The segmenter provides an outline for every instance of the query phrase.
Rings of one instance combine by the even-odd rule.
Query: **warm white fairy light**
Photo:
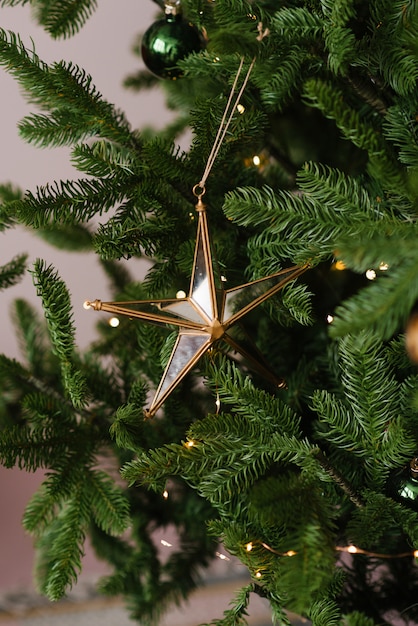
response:
[[[292,557],[296,555],[298,553],[292,550],[290,550],[286,552],[283,555],[283,556]]]
[[[376,279],[376,271],[373,269],[368,269],[365,274],[367,279],[369,280],[373,280]]]
[[[238,104],[237,107],[238,112],[242,115],[245,111],[245,107],[241,104]]]
[[[352,544],[345,546],[336,546],[334,551],[348,553],[354,555],[361,555],[383,559],[403,558],[410,557],[418,558],[418,549],[411,551],[391,554],[374,552],[362,549]],[[299,553],[293,550],[289,550],[285,552],[281,552],[273,548],[264,542],[261,541],[256,543],[258,543],[271,553],[281,557],[291,557],[295,556]],[[254,545],[254,541],[246,544],[246,550],[251,551]]]
[[[342,271],[346,269],[347,269],[345,263],[341,260],[336,260],[333,264],[331,269]]]
[[[382,271],[387,271],[389,269],[389,265],[387,263],[383,262],[381,262],[379,266],[379,270]]]
[[[163,539],[160,540],[161,545],[163,545],[165,547],[172,547],[172,544],[169,542]]]
[[[334,318],[335,317],[330,314],[328,314],[326,318],[327,323],[330,324],[333,322]]]
[[[83,308],[86,310],[89,310],[91,307],[91,303],[89,301],[85,301],[83,304]]]
[[[195,444],[196,443],[192,440],[188,440],[186,443],[186,447],[189,447],[190,448],[194,446]]]
[[[262,576],[261,572],[259,571],[258,570],[255,574],[256,578],[261,578]]]
[[[110,319],[109,317],[108,323],[111,327],[115,328],[119,326],[120,322],[119,318],[115,317],[111,317]]]
[[[176,298],[179,299],[186,298],[186,294],[183,290],[179,290],[176,294]]]
[[[169,492],[166,490],[164,490],[163,494],[162,494],[164,499],[168,499],[169,495]]]
[[[226,556],[226,555],[219,552],[216,552],[216,556],[221,560],[228,561],[230,561],[229,557]]]
[[[261,160],[259,156],[258,155],[254,155],[252,160],[254,165],[258,167],[261,163]]]

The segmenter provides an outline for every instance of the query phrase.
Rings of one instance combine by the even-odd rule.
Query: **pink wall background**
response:
[[[30,5],[0,8],[0,27],[19,33],[25,45],[30,48],[32,37],[38,56],[44,61],[71,60],[92,75],[95,85],[107,100],[124,110],[133,127],[140,128],[148,125],[159,128],[169,121],[170,113],[165,110],[162,94],[159,90],[139,95],[122,89],[123,78],[143,65],[130,50],[138,33],[143,32],[155,18],[157,5],[150,0],[100,0],[98,9],[79,33],[69,40],[54,41],[32,21]],[[0,182],[12,182],[24,189],[35,190],[36,186],[57,180],[77,177],[78,173],[70,166],[68,149],[43,150],[27,144],[18,136],[17,124],[22,117],[34,109],[26,103],[17,83],[0,67],[1,114],[0,119]],[[105,280],[93,256],[62,252],[37,239],[23,228],[19,227],[0,236],[0,264],[7,263],[16,253],[29,253],[30,264],[39,257],[53,264],[67,284],[72,295],[78,345],[82,348],[94,339],[94,328],[97,318],[92,312],[87,312],[81,307],[85,299],[106,298],[107,288]],[[32,541],[22,530],[21,519],[26,504],[42,477],[0,467],[0,592],[30,584],[33,558]],[[0,351],[11,357],[17,357],[19,353],[10,318],[10,304],[16,298],[24,298],[40,307],[29,274],[21,283],[0,293],[0,317],[2,324],[0,335]],[[101,568],[90,554],[85,560],[85,572],[92,572]],[[132,262],[130,266],[139,277],[142,268]]]

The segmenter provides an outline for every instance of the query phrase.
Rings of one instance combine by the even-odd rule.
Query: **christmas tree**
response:
[[[25,358],[0,357],[0,459],[4,466],[46,470],[45,481],[28,504],[22,524],[37,542],[39,587],[52,601],[61,598],[78,579],[86,537],[113,571],[99,582],[102,593],[125,596],[133,619],[155,623],[172,602],[181,602],[198,583],[200,570],[214,559],[220,544],[248,568],[249,583],[238,592],[220,624],[243,624],[253,594],[268,599],[275,622],[288,625],[287,609],[301,614],[317,626],[346,625],[417,624],[418,476],[417,316],[418,284],[417,208],[418,204],[418,6],[410,0],[182,0],[182,15],[176,2],[160,3],[160,20],[182,26],[170,44],[179,58],[146,39],[143,52],[162,79],[147,70],[126,78],[126,88],[142,91],[158,86],[177,117],[160,133],[133,128],[124,113],[103,98],[84,69],[70,62],[46,63],[15,33],[0,31],[0,63],[22,86],[34,110],[19,125],[20,136],[40,147],[71,146],[71,157],[81,176],[23,192],[6,180],[1,186],[0,230],[23,224],[59,247],[90,250],[99,257],[115,294],[112,304],[90,300],[86,306],[113,313],[116,327],[109,326],[106,313],[97,313],[99,338],[84,353],[77,349],[70,293],[56,270],[41,259],[30,269],[21,254],[0,268],[0,288],[15,284],[28,269],[43,305],[44,319],[25,301],[16,301],[14,312]],[[69,37],[83,27],[97,5],[94,1],[33,0],[34,16],[53,37]],[[163,561],[152,533],[168,526],[176,529],[179,546]],[[150,268],[141,284],[129,269],[131,258],[149,258]],[[179,138],[190,128],[190,146],[179,148]],[[26,4],[26,0],[2,0],[1,6]],[[111,464],[121,472],[121,479],[105,469]]]

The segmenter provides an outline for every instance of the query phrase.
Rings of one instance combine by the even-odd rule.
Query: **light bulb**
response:
[[[367,279],[370,280],[374,280],[376,277],[376,273],[374,269],[368,269],[365,274]]]
[[[254,165],[257,166],[259,166],[261,164],[261,160],[259,156],[258,155],[254,155],[252,160]]]
[[[358,551],[358,550],[355,545],[351,545],[347,547],[347,552],[352,554],[356,554]]]

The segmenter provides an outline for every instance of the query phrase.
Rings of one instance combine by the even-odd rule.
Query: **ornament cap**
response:
[[[418,457],[414,457],[410,462],[410,470],[411,478],[418,480]]]
[[[164,10],[166,15],[177,15],[181,13],[181,5],[180,0],[165,0],[164,5]]]

